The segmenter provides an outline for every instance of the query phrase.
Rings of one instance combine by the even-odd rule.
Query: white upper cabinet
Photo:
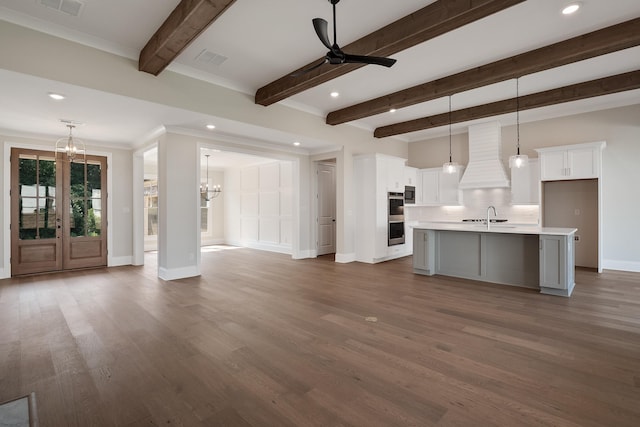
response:
[[[421,185],[421,190],[422,196],[419,204],[437,204],[440,198],[439,193],[439,181],[440,171],[436,169],[424,169],[420,171]]]
[[[540,184],[540,172],[538,159],[529,159],[528,165],[524,167],[511,169],[511,205],[534,204],[539,204]]]
[[[540,181],[565,180],[599,178],[601,173],[601,154],[606,144],[605,142],[590,143],[535,149],[539,153],[540,167]]]
[[[404,171],[404,185],[407,186],[412,186],[416,187],[418,185],[417,182],[417,175],[418,169],[413,167],[405,166]]]
[[[431,168],[427,169],[422,169],[418,171],[418,177],[419,185],[417,191],[416,205],[460,205],[460,193],[458,185],[463,171],[461,170],[453,174],[446,174],[442,172],[442,168]]]
[[[387,184],[387,192],[404,192],[404,185],[405,187],[404,178],[404,174],[405,164],[406,160],[399,158],[389,157],[385,157]]]

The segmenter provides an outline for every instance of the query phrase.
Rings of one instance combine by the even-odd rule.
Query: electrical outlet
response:
[[[577,242],[581,241],[580,240],[580,236],[579,235],[575,235],[574,237],[574,241]]]

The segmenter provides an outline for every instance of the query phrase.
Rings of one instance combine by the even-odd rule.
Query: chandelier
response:
[[[55,149],[56,159],[58,158],[58,153],[66,155],[66,159],[73,163],[77,159],[86,162],[86,148],[84,143],[80,140],[73,138],[72,131],[75,125],[68,123],[66,125],[69,129],[69,135],[65,138],[61,138],[56,141]]]
[[[206,202],[218,197],[222,191],[221,185],[215,185],[209,190],[209,163],[208,165],[210,155],[206,153],[206,182],[200,185],[200,190],[201,196]]]

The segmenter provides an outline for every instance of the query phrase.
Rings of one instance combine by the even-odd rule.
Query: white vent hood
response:
[[[459,188],[464,189],[491,188],[510,187],[510,182],[504,168],[502,161],[501,138],[501,128],[499,122],[488,122],[475,125],[469,126],[469,162],[466,168],[463,176],[459,184]]]

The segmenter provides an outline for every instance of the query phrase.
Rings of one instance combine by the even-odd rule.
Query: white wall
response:
[[[294,229],[293,215],[294,211],[293,174],[293,161],[277,161],[270,163],[227,171],[227,186],[229,190],[225,207],[226,214],[228,218],[226,239],[228,243],[237,245],[269,250],[291,254],[293,249]]]
[[[640,271],[640,227],[637,222],[640,211],[640,194],[636,188],[640,180],[640,105],[630,106],[529,123],[520,123],[521,151],[532,157],[537,157],[536,148],[600,141],[606,141],[607,145],[603,152],[602,163],[603,268]],[[448,138],[439,138],[409,144],[409,165],[421,168],[442,166],[444,156],[448,151]],[[516,126],[502,128],[503,154],[503,162],[508,165],[508,157],[515,153],[515,145],[508,141],[515,141]],[[463,164],[467,163],[466,149],[468,142],[468,134],[454,136],[454,159]]]

